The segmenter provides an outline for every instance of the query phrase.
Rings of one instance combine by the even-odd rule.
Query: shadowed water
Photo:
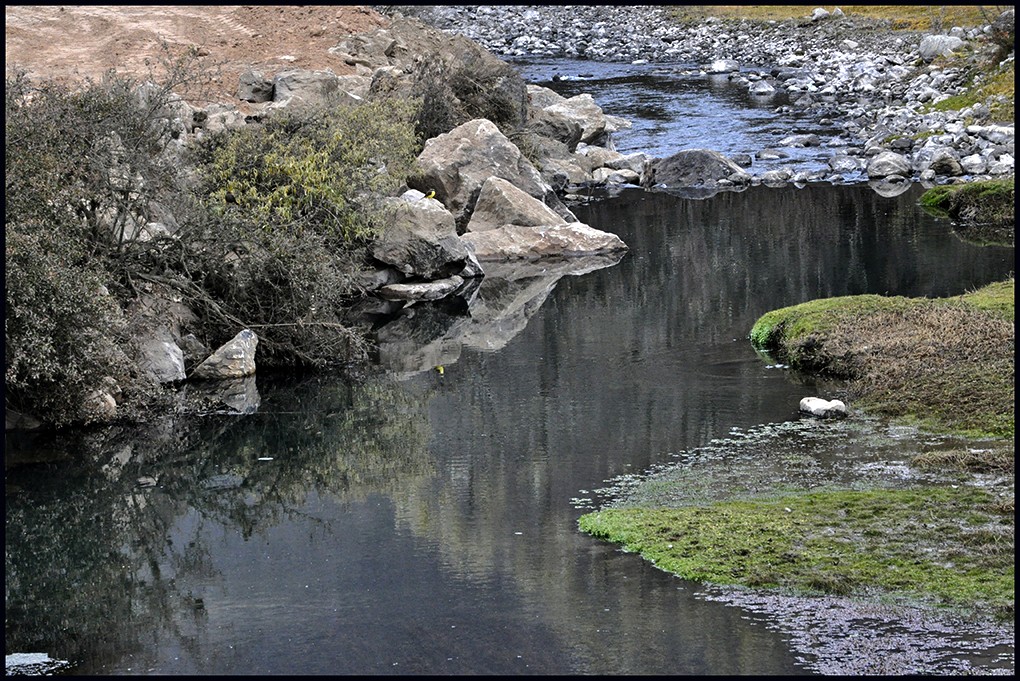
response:
[[[745,337],[756,318],[768,310],[820,297],[862,293],[951,296],[1007,276],[1013,268],[1013,249],[972,246],[916,207],[919,189],[885,199],[866,187],[759,188],[697,200],[636,190],[574,209],[581,221],[621,236],[631,249],[616,265],[550,280],[535,290],[493,350],[466,333],[445,339],[443,373],[419,362],[356,386],[325,378],[257,377],[262,406],[251,416],[169,420],[142,430],[6,438],[6,651],[47,654],[75,674],[732,674],[779,675],[819,672],[767,608],[731,604],[577,531],[581,500],[627,473],[640,473],[739,430],[799,421],[797,401],[817,387],[756,357]],[[486,278],[500,292],[530,279]],[[926,446],[924,437],[904,439],[906,451]],[[898,461],[906,454],[892,445],[881,456]],[[483,288],[479,300],[500,299]],[[490,309],[475,322],[499,317]]]

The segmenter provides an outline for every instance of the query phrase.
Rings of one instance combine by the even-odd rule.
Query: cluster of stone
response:
[[[892,184],[911,179],[927,182],[960,181],[1008,176],[1014,173],[1013,121],[991,121],[989,107],[983,102],[958,110],[937,111],[932,105],[966,91],[967,70],[938,57],[986,48],[991,37],[1003,30],[1013,31],[1014,10],[1007,10],[987,25],[968,29],[953,26],[944,33],[889,31],[847,16],[840,10],[806,9],[802,21],[769,22],[725,21],[710,17],[698,23],[682,25],[675,20],[676,9],[652,7],[584,6],[432,6],[413,11],[423,20],[443,30],[468,36],[493,52],[508,57],[561,56],[605,61],[656,62],[666,64],[698,64],[703,74],[724,74],[758,98],[784,93],[791,103],[787,107],[808,110],[842,130],[830,163],[831,172],[778,170],[758,179],[767,182],[870,179]]]

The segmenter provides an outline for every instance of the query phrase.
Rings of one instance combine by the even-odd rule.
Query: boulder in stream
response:
[[[745,184],[750,181],[750,176],[741,167],[719,152],[706,149],[687,149],[666,158],[650,161],[642,178],[643,186],[663,185],[667,187],[693,187],[716,184],[719,180],[728,180],[735,183]]]

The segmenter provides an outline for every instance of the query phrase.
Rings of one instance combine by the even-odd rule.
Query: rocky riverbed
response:
[[[683,25],[672,19],[665,8],[602,6],[429,6],[385,8],[390,12],[404,12],[445,31],[464,35],[504,58],[559,56],[601,61],[672,64],[681,69],[697,68],[706,75],[724,75],[763,99],[784,91],[791,107],[809,110],[821,121],[831,121],[843,131],[827,144],[833,148],[829,171],[798,173],[787,170],[763,179],[770,181],[840,180],[863,175],[879,184],[892,185],[911,180],[934,184],[1011,176],[1014,171],[1014,127],[1012,121],[995,120],[988,102],[978,102],[957,110],[935,110],[931,105],[966,92],[968,71],[959,55],[988,52],[998,31],[1012,31],[1013,11],[1008,10],[990,24],[972,28],[952,27],[944,33],[892,30],[882,24],[849,16],[839,10],[805,9],[803,20],[756,22],[708,18],[699,24]],[[783,142],[791,146],[820,144],[809,136],[792,136]],[[1013,61],[1012,51],[1001,64]]]

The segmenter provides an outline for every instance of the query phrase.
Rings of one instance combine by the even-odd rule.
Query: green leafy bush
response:
[[[204,192],[213,211],[270,232],[287,231],[298,235],[312,230],[342,245],[371,237],[380,227],[374,199],[390,194],[402,186],[414,160],[417,144],[410,122],[414,107],[408,101],[389,99],[352,106],[327,105],[284,112],[268,117],[264,123],[226,132],[213,139],[203,159]]]
[[[73,86],[50,82],[35,83],[20,73],[5,80],[5,363],[6,407],[27,412],[50,423],[62,424],[89,419],[82,407],[86,397],[110,374],[119,379],[126,367],[116,365],[116,347],[122,339],[116,294],[123,279],[123,250],[133,228],[147,220],[151,203],[179,197],[178,170],[170,151],[174,133],[170,86],[140,89],[135,81],[109,76],[100,82],[86,81]]]
[[[217,134],[198,151],[201,192],[209,217],[195,248],[187,256],[188,272],[202,293],[192,301],[204,306],[211,325],[210,335],[228,339],[241,323],[259,333],[261,361],[265,364],[324,365],[356,358],[367,350],[364,342],[340,322],[345,304],[358,290],[354,277],[363,264],[367,243],[385,227],[386,213],[380,200],[403,187],[418,150],[412,122],[414,103],[402,99],[387,99],[350,106],[327,105],[277,113],[260,124]]]
[[[426,55],[417,66],[412,93],[420,104],[415,119],[416,132],[423,141],[447,132],[469,120],[482,117],[495,124],[505,135],[510,136],[523,128],[527,115],[527,88],[522,78],[506,64],[490,61],[481,56],[466,54],[463,63],[451,65],[438,55]]]

